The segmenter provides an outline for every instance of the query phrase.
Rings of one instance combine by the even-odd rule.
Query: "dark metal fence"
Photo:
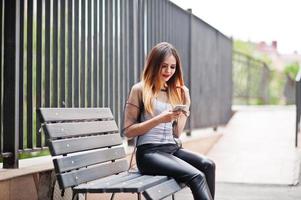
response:
[[[196,128],[210,126],[217,126],[221,124],[225,124],[232,115],[231,107],[232,105],[232,40],[226,37],[215,29],[204,22],[195,16],[191,14],[191,47],[190,49],[191,55],[189,64],[191,67],[189,74],[190,86],[192,101],[193,102],[191,108],[192,112],[191,121],[191,127]]]
[[[269,87],[271,72],[265,62],[255,59],[248,55],[238,52],[234,52],[233,59],[233,79],[234,87],[233,85],[234,90],[233,94],[234,104],[269,104]]]
[[[39,134],[40,125],[36,115],[36,109],[40,107],[110,107],[120,125],[122,114],[123,106],[131,86],[138,81],[143,67],[145,56],[152,46],[161,41],[171,42],[178,49],[182,59],[186,84],[190,89],[192,101],[191,114],[191,119],[188,125],[189,129],[213,126],[226,123],[231,115],[232,93],[232,40],[226,37],[215,29],[191,13],[166,0],[40,0],[14,0],[6,1],[0,0],[0,47],[0,58],[1,68],[0,72],[1,116],[0,147],[5,167],[17,167],[18,152],[39,150],[45,147],[45,138]]]

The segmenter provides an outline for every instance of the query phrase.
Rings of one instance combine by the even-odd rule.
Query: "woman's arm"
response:
[[[176,124],[174,128],[174,137],[179,138],[185,127],[186,123],[188,117],[184,114],[182,112],[177,120]]]
[[[186,102],[187,108],[186,112],[181,112],[181,113],[174,128],[174,136],[177,138],[179,138],[185,127],[187,119],[190,113],[189,112],[190,102],[190,97],[188,88],[184,86],[183,88],[185,96],[185,100]]]
[[[180,112],[165,111],[160,114],[150,119],[143,122],[134,124],[127,128],[125,132],[125,135],[128,137],[133,137],[145,134],[147,132],[154,127],[160,124],[161,123],[167,123],[173,121],[173,120],[178,118],[181,114],[181,112]]]

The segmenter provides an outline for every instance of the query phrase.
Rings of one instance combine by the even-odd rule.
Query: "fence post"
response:
[[[251,76],[250,59],[248,59],[247,62],[247,83],[246,88],[247,86],[246,90],[247,88],[247,105],[250,105],[250,91],[251,93],[250,88]]]
[[[193,17],[192,13],[192,9],[188,9],[186,10],[190,13],[189,22],[189,49],[188,56],[189,54],[188,61],[188,88],[191,89],[191,72],[192,56],[192,17]],[[186,127],[187,129],[186,135],[189,136],[191,136],[191,125],[192,121],[191,119],[192,115],[191,114],[189,118],[188,118]],[[190,89],[190,96],[192,95],[191,92],[192,92]]]
[[[19,126],[19,61],[20,17],[20,0],[11,0],[9,1],[5,1],[4,26],[4,82],[3,115],[3,139],[5,142],[3,146],[4,157],[3,160],[3,168],[18,168],[18,148]]]
[[[137,20],[138,12],[138,1],[136,0],[132,0],[130,1],[129,2],[129,41],[130,41],[129,45],[129,49],[131,49],[130,55],[129,66],[134,69],[133,70],[130,76],[131,76],[130,81],[133,81],[129,84],[132,85],[137,82],[138,78],[139,80],[138,59],[138,39],[138,25],[137,27],[138,19]]]
[[[296,85],[295,92],[296,90],[295,94],[297,95],[295,95],[296,103],[295,101],[296,107],[296,113],[295,136],[295,147],[298,147],[298,136],[300,125],[299,127],[300,121],[300,113],[301,115],[300,111],[301,107],[300,109],[301,93],[300,94],[301,86],[301,70],[299,70],[299,71],[296,78]]]

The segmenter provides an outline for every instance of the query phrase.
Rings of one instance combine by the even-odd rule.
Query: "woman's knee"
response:
[[[206,159],[205,163],[203,164],[205,164],[205,168],[206,170],[215,171],[216,169],[216,165],[214,161],[210,159]]]
[[[194,175],[191,180],[194,179],[202,180],[206,179],[206,176],[203,172],[199,171],[197,172],[199,173],[194,174]]]
[[[199,183],[197,184],[201,183],[205,181],[206,183],[206,176],[203,172],[199,171],[198,173],[194,174],[187,183],[187,184],[189,187],[194,184],[197,183]]]

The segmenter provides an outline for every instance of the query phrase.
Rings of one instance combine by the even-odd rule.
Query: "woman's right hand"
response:
[[[177,119],[178,119],[178,118],[180,115],[182,111],[170,111],[166,110],[168,111],[164,111],[160,114],[159,114],[158,118],[159,117],[161,123],[166,123],[171,122]]]

